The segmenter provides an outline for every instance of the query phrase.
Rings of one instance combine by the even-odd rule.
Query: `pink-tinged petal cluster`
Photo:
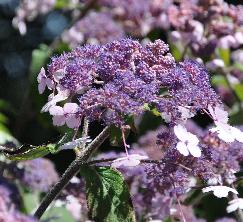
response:
[[[21,1],[20,1],[19,5],[16,10],[16,16],[13,18],[12,23],[14,27],[18,29],[21,35],[25,35],[27,31],[27,28],[26,21],[32,21],[39,15],[43,15],[47,13],[54,8],[56,1],[57,0],[23,0]]]
[[[68,93],[67,91],[62,91],[60,92],[56,95],[53,94],[49,95],[48,99],[49,101],[45,104],[41,110],[41,112],[48,112],[50,108],[56,105],[56,103],[63,101],[67,99],[69,94]]]
[[[53,124],[57,126],[63,126],[65,123],[69,128],[73,128],[74,129],[79,127],[81,123],[81,118],[79,114],[79,106],[75,103],[66,103],[63,108],[59,106],[54,106],[50,107],[49,111],[50,113],[53,117]]]
[[[46,76],[45,70],[42,66],[40,73],[39,73],[37,78],[38,84],[38,89],[40,94],[42,94],[45,90],[46,86],[49,89],[53,89],[54,85],[54,84],[53,80],[52,80]]]

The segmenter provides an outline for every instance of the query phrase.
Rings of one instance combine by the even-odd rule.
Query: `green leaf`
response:
[[[97,222],[106,222],[117,221],[132,222],[136,221],[131,199],[128,188],[121,173],[120,172],[109,167],[95,167],[83,166],[81,169],[81,175],[85,177],[86,183],[86,192],[90,217]]]
[[[226,66],[229,66],[230,64],[230,49],[228,49],[218,48],[218,53],[220,57],[224,62]]]
[[[66,208],[62,207],[52,207],[47,211],[45,212],[40,221],[43,222],[49,221],[52,222],[76,222],[76,221],[71,214]]]
[[[16,144],[18,143],[16,139],[12,136],[11,135],[6,127],[2,124],[0,124],[0,144],[4,144],[8,142],[12,142]]]
[[[235,84],[233,87],[236,94],[237,94],[238,98],[240,98],[241,101],[243,101],[243,84]]]
[[[173,56],[178,63],[179,60],[180,62],[182,58],[182,54],[179,48],[178,46],[177,48],[177,45],[171,43],[170,48]]]
[[[0,113],[0,122],[6,124],[8,121],[8,119],[4,114]]]
[[[220,75],[214,75],[213,77],[212,75],[211,81],[212,85],[216,85],[217,86],[222,85],[220,86],[228,87],[227,81],[226,80],[224,76]]]
[[[240,111],[236,113],[231,116],[230,115],[229,123],[232,125],[242,125],[243,123],[243,113]]]
[[[33,74],[38,74],[42,66],[44,66],[44,65],[46,61],[49,57],[51,53],[51,51],[47,45],[43,44],[41,44],[39,48],[40,49],[37,49],[33,50],[32,55],[32,59],[30,67],[30,72]],[[32,81],[35,81],[36,79],[36,75],[32,75]]]
[[[34,211],[38,206],[40,202],[40,193],[38,192],[30,192],[22,191],[22,194],[21,194],[23,201],[23,203],[26,214],[32,214]]]
[[[66,143],[71,141],[73,136],[73,132],[74,131],[70,130],[68,131],[67,131],[63,137],[55,144],[49,144],[48,146],[51,153],[54,154],[60,151],[59,148]]]
[[[4,151],[4,153],[8,159],[16,161],[19,161],[30,160],[42,157],[50,153],[50,147],[54,146],[52,145],[54,144],[47,144],[49,145],[36,146],[28,145],[24,145],[19,148],[19,149],[12,151]]]
[[[243,71],[243,64],[237,62],[233,64],[233,67],[241,71],[242,73]]]
[[[56,3],[55,7],[56,9],[60,9],[67,8],[69,6],[70,2],[69,0],[57,0]]]

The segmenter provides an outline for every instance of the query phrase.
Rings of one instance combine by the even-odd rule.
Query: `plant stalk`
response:
[[[81,152],[79,156],[72,162],[64,173],[61,178],[51,189],[46,195],[43,199],[40,205],[34,214],[36,218],[40,219],[48,207],[52,202],[59,194],[72,178],[74,176],[77,174],[81,166],[87,162],[91,156],[101,145],[108,137],[110,132],[110,127],[107,126],[87,147],[86,149],[81,150]]]

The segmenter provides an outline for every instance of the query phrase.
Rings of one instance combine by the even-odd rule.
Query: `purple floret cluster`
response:
[[[196,61],[186,60],[176,65],[174,58],[169,52],[169,46],[159,39],[153,43],[149,43],[143,46],[137,41],[130,39],[123,39],[108,43],[102,46],[94,45],[88,45],[77,48],[70,52],[57,57],[53,57],[51,62],[48,66],[48,73],[42,68],[38,78],[40,94],[43,92],[46,86],[53,92],[49,97],[49,102],[43,107],[43,111],[49,111],[53,117],[54,125],[63,125],[66,123],[71,128],[78,128],[80,121],[84,116],[91,120],[100,120],[108,125],[114,124],[118,126],[125,125],[125,118],[129,116],[137,116],[141,114],[145,111],[145,106],[156,107],[163,117],[174,124],[188,117],[183,116],[184,110],[192,115],[201,110],[206,109],[210,105],[214,106],[220,102],[218,97],[210,85],[208,73],[204,67]],[[66,100],[65,108],[56,105],[55,103]],[[72,114],[72,120],[63,120]]]

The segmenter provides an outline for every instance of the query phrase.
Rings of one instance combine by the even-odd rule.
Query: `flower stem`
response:
[[[77,174],[79,170],[81,165],[85,164],[89,159],[91,156],[97,149],[105,140],[109,135],[110,131],[110,127],[106,127],[87,147],[86,149],[81,150],[81,154],[72,162],[64,173],[61,178],[51,189],[43,199],[40,205],[34,214],[35,217],[40,218],[52,202],[59,194],[72,178],[73,176]]]
[[[89,126],[89,121],[86,116],[84,119],[83,129],[82,134],[82,138],[86,138],[88,136]],[[81,150],[83,150],[86,146],[86,141],[84,140],[85,141],[81,144],[80,149]]]

